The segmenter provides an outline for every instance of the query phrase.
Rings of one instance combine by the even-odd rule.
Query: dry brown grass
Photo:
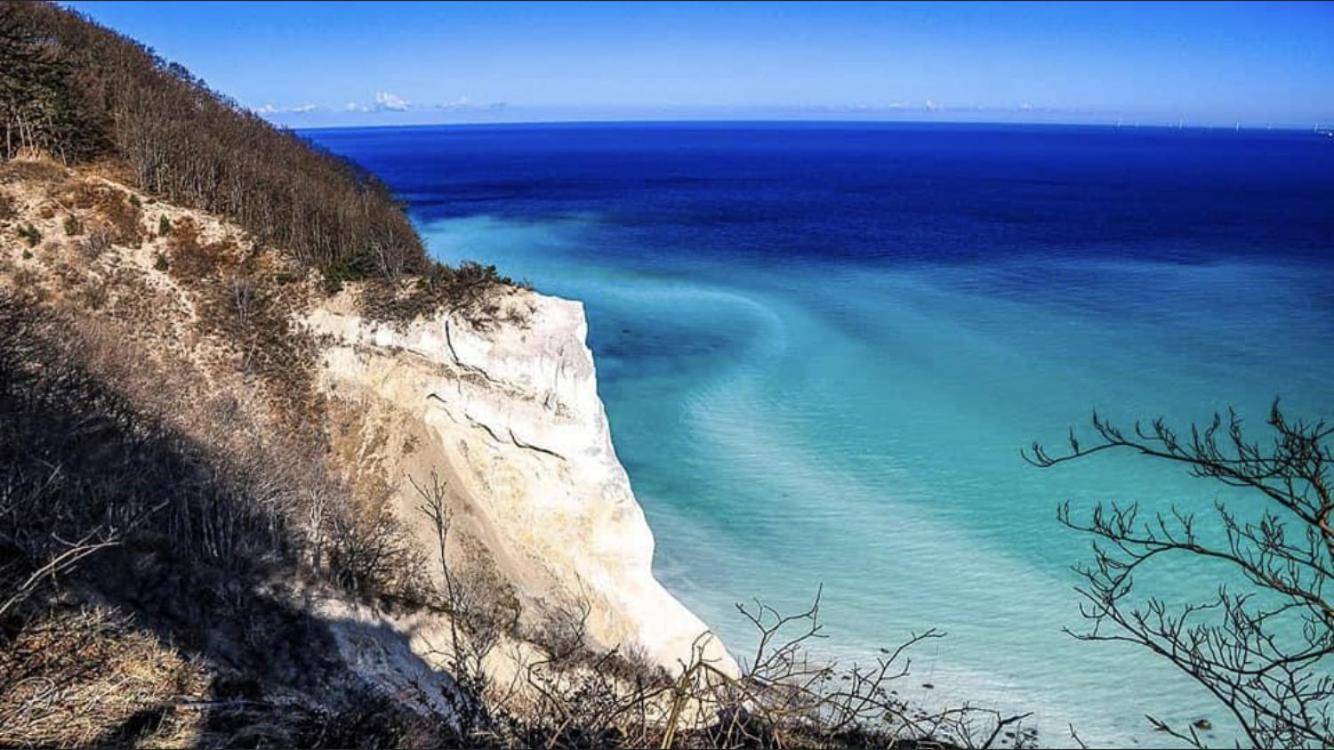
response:
[[[0,184],[21,182],[36,185],[46,185],[64,181],[68,173],[67,169],[48,159],[38,158],[26,158],[6,161],[0,161]]]
[[[102,608],[92,607],[60,611],[27,623],[0,651],[0,744],[73,747],[140,740],[146,744],[177,745],[191,743],[198,717],[169,710],[172,705],[207,697],[208,678],[202,665],[162,645],[154,635],[131,627],[126,619]],[[154,720],[140,723],[132,720],[151,714]]]
[[[101,182],[77,179],[64,182],[51,193],[51,199],[63,206],[88,212],[97,220],[105,224],[109,229],[116,244],[137,248],[141,245],[145,235],[142,224],[142,211],[124,191]]]
[[[85,235],[68,241],[68,247],[41,249],[41,265],[16,271],[5,285],[26,304],[49,310],[62,320],[68,353],[144,411],[211,449],[229,470],[257,478],[303,544],[317,545],[318,574],[349,590],[410,596],[415,562],[388,502],[390,490],[385,482],[348,484],[331,468],[325,400],[315,386],[316,343],[293,322],[311,301],[311,285],[301,267],[274,252],[242,249],[234,229],[179,214],[165,240],[173,285],[164,285],[115,246],[120,244],[98,209],[109,194],[76,175],[45,190],[71,199],[70,216],[90,217]]]
[[[314,370],[317,349],[312,338],[291,322],[310,302],[305,285],[290,283],[294,276],[292,267],[274,254],[253,248],[245,251],[233,236],[207,241],[200,227],[189,216],[176,220],[167,238],[167,272],[189,293],[197,314],[197,325],[202,335],[208,336],[230,353],[230,364],[258,380],[271,403],[287,418],[310,429],[317,429],[322,417],[321,402],[315,389]]]

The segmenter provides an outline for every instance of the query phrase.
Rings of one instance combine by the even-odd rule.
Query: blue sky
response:
[[[1035,4],[839,3],[206,3],[68,2],[70,6],[182,63],[213,87],[278,123],[296,127],[444,122],[659,119],[897,119],[1154,123],[1308,127],[1334,124],[1334,3]]]

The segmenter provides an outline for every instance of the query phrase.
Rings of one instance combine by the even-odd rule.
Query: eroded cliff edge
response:
[[[420,512],[416,488],[434,470],[448,488],[456,519],[448,544],[450,556],[466,564],[480,552],[515,590],[527,620],[539,621],[553,609],[588,606],[587,635],[595,648],[639,651],[655,664],[670,668],[689,662],[698,643],[708,656],[727,659],[720,645],[705,634],[709,628],[661,586],[651,573],[654,539],[614,450],[603,405],[598,396],[595,363],[585,342],[587,323],[580,303],[513,288],[496,302],[502,309],[497,323],[480,330],[457,313],[444,312],[406,324],[376,323],[357,315],[348,298],[336,298],[312,310],[304,321],[321,342],[320,388],[340,400],[354,404],[362,416],[356,459],[359,468],[379,471],[394,490],[396,510],[425,549],[434,543],[434,530]]]

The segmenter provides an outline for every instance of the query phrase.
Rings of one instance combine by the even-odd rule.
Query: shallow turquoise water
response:
[[[1156,744],[1141,718],[1146,712],[1178,719],[1209,717],[1224,735],[1225,719],[1193,683],[1131,648],[1075,642],[1060,629],[1080,626],[1069,565],[1087,554],[1087,541],[1057,525],[1053,511],[1058,500],[1136,499],[1208,510],[1219,489],[1132,457],[1103,457],[1045,472],[1024,464],[1017,451],[1038,437],[1062,447],[1067,425],[1082,422],[1093,407],[1126,420],[1162,413],[1199,420],[1232,403],[1259,424],[1274,393],[1299,394],[1286,402],[1297,413],[1331,406],[1324,372],[1306,368],[1276,380],[1272,362],[1304,349],[1327,356],[1329,321],[1290,301],[1315,292],[1303,267],[1249,262],[1187,267],[1139,261],[1063,261],[1053,271],[1072,279],[1072,303],[1058,308],[1004,292],[1007,277],[1032,271],[1022,265],[897,269],[835,268],[793,278],[779,271],[717,278],[695,267],[688,277],[570,262],[566,253],[596,240],[596,228],[577,222],[512,223],[486,217],[438,221],[426,227],[431,245],[445,257],[484,257],[547,291],[585,300],[614,439],[659,542],[655,569],[667,585],[741,650],[752,641],[733,604],[755,595],[795,611],[823,584],[828,639],[817,647],[852,659],[934,625],[950,633],[918,654],[910,685],[922,700],[968,700],[1034,710],[1039,728],[1059,738],[1073,721],[1087,740]],[[1139,289],[1153,313],[1142,320],[1108,316],[1087,300],[1108,285]],[[1212,591],[1206,571],[1170,571],[1167,592]],[[1281,330],[1248,330],[1257,309],[1284,322]]]
[[[964,701],[1032,712],[1047,745],[1068,744],[1067,723],[1096,745],[1163,744],[1142,719],[1147,712],[1180,722],[1208,717],[1217,743],[1230,744],[1226,718],[1199,686],[1131,646],[1079,643],[1061,630],[1082,627],[1070,565],[1088,558],[1088,541],[1055,522],[1058,501],[1135,500],[1208,512],[1216,498],[1240,505],[1246,498],[1130,455],[1105,455],[1044,472],[1022,462],[1018,451],[1036,438],[1062,448],[1068,425],[1083,426],[1093,408],[1124,423],[1161,414],[1183,424],[1234,404],[1257,430],[1276,394],[1294,415],[1334,417],[1334,148],[1293,135],[1236,138],[1207,133],[1134,134],[1072,129],[563,126],[327,131],[315,139],[368,165],[408,200],[433,252],[445,260],[482,259],[548,293],[584,300],[615,445],[657,538],[655,565],[659,578],[743,655],[754,641],[733,605],[754,597],[795,612],[824,585],[825,654],[860,659],[932,626],[950,634],[919,649],[903,693],[927,703]],[[1223,579],[1217,570],[1174,565],[1143,585],[1173,602],[1209,597]]]

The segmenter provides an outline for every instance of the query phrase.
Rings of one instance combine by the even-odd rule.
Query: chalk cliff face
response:
[[[404,326],[368,323],[338,298],[311,311],[306,322],[323,343],[322,387],[339,399],[358,404],[363,426],[360,461],[377,466],[397,494],[397,513],[413,528],[421,545],[433,545],[433,530],[416,507],[420,501],[409,479],[422,483],[433,469],[447,485],[456,521],[448,546],[452,559],[480,551],[511,586],[534,623],[558,608],[587,603],[590,645],[640,652],[652,662],[670,668],[689,661],[696,642],[711,656],[731,664],[718,642],[705,635],[707,627],[661,586],[651,573],[654,539],[614,451],[604,410],[597,393],[594,362],[585,342],[587,323],[580,303],[515,289],[500,300],[503,322],[478,331],[458,316],[445,313]]]

